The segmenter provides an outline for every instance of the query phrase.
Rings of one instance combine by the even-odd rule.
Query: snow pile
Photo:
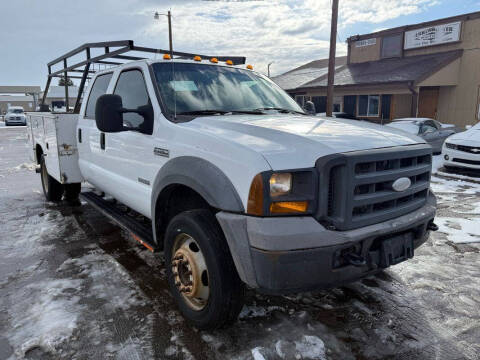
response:
[[[36,164],[32,163],[23,163],[19,165],[18,165],[15,167],[8,170],[8,172],[16,172],[25,169],[30,171],[34,171],[36,168]]]
[[[80,303],[81,280],[65,279],[49,279],[29,286],[23,291],[22,295],[15,298],[8,312],[13,326],[13,331],[9,332],[9,341],[15,347],[17,357],[23,356],[30,349],[38,347],[50,352],[55,352],[55,347],[71,337],[72,333],[77,326],[78,317],[85,308]]]
[[[439,231],[447,234],[448,240],[457,243],[467,243],[480,242],[480,219],[473,219],[473,220],[461,218],[437,217],[435,221],[439,226]]]

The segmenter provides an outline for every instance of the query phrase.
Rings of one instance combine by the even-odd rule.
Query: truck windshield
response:
[[[184,115],[206,115],[218,113],[234,113],[251,112],[257,114],[262,114],[267,110],[273,110],[281,112],[287,112],[304,113],[297,103],[279,87],[267,78],[260,76],[249,70],[212,65],[185,63],[154,63],[153,67],[163,103],[171,114]]]
[[[21,109],[10,109],[9,111],[10,113],[21,114],[23,113],[23,110]]]

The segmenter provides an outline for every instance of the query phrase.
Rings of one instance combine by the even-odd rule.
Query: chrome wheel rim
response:
[[[204,256],[197,243],[190,235],[183,233],[176,236],[172,253],[172,261],[171,266],[176,288],[182,296],[188,306],[195,311],[200,311],[207,305],[210,293],[209,284],[209,275]]]

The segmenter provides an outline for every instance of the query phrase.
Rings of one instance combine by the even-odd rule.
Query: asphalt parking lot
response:
[[[426,244],[417,251],[413,259],[393,267],[376,276],[340,288],[291,296],[269,297],[250,291],[239,321],[230,328],[212,332],[200,332],[184,323],[168,292],[161,255],[153,255],[135,242],[125,233],[86,204],[75,207],[45,202],[39,178],[28,158],[23,128],[0,128],[0,359],[348,359],[480,359],[480,234],[477,228],[480,223],[480,180],[444,173],[437,162],[432,186],[439,199],[438,220],[440,231],[432,234]]]

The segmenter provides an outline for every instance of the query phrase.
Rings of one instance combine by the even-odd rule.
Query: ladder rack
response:
[[[236,65],[245,64],[246,58],[237,56],[216,56],[204,55],[175,51],[136,46],[132,40],[115,41],[92,43],[87,43],[78,47],[48,63],[48,77],[41,104],[44,106],[52,78],[65,78],[65,101],[67,113],[69,111],[68,78],[72,78],[81,79],[73,113],[79,113],[83,94],[86,82],[95,71],[92,64],[102,64],[108,66],[113,66],[125,64],[121,60],[132,61],[147,59],[149,57],[137,56],[137,53],[148,54],[170,54],[171,58],[184,59],[191,59],[195,56],[199,56],[203,59],[210,59],[215,56],[219,61],[231,60]],[[70,65],[68,60],[75,56],[84,54],[84,59]],[[92,51],[94,49],[98,51],[99,48],[102,54],[93,56]]]

